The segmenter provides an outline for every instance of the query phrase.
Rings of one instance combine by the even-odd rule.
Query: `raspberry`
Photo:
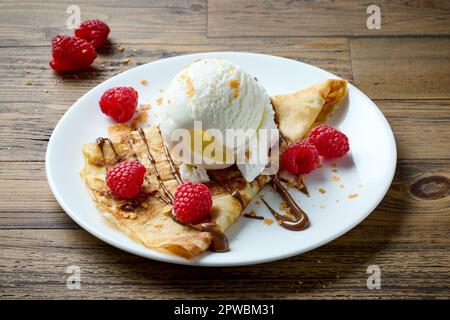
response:
[[[75,30],[75,35],[76,37],[84,39],[92,44],[96,49],[105,43],[110,31],[110,29],[106,23],[100,20],[93,19],[95,20],[91,20],[85,21]]]
[[[140,192],[143,182],[146,169],[139,161],[133,160],[135,161],[125,161],[120,163],[113,168],[108,171],[106,175],[106,181],[107,185],[115,196],[119,198],[126,199],[131,199],[137,196]]]
[[[87,41],[73,37],[61,35],[56,35],[52,41],[52,58],[49,64],[55,71],[60,72],[79,70],[90,66],[97,57],[94,47]]]
[[[134,88],[130,87],[115,87],[105,91],[100,100],[99,104],[103,113],[109,116],[117,122],[122,123],[129,121],[132,117],[137,107],[138,103],[138,93]]]
[[[205,185],[198,183],[186,182],[178,187],[174,195],[174,203],[173,207],[176,215],[179,220],[184,223],[196,223],[202,220],[205,216],[209,215],[212,205],[212,196],[210,190]]]
[[[312,171],[317,168],[320,162],[319,154],[315,147],[309,143],[305,141],[301,141],[294,144],[288,147],[283,153],[281,157],[281,166],[286,169],[293,174],[297,175],[302,174],[306,174]]]
[[[341,132],[327,125],[321,125],[312,129],[308,137],[308,141],[316,147],[320,155],[327,159],[337,158],[345,155],[349,150],[349,142],[347,136]]]

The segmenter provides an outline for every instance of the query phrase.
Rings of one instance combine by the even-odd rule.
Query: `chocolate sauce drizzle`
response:
[[[213,174],[209,174],[211,180],[212,180],[223,187],[227,192],[231,194],[231,196],[239,201],[243,209],[245,208],[245,203],[243,198],[242,195],[239,190],[232,189],[226,184],[228,183],[223,183],[219,182]]]
[[[105,142],[108,142],[115,156],[116,160],[117,161],[121,160],[120,159],[112,142],[109,138],[106,138],[101,137],[97,138],[96,142],[98,146],[101,151],[103,157],[105,160],[104,156],[104,152],[103,147]]]
[[[224,252],[229,251],[229,243],[227,238],[223,232],[219,230],[216,224],[210,222],[206,222],[195,224],[185,223],[179,220],[172,208],[171,215],[172,219],[176,222],[182,225],[187,226],[195,230],[202,232],[207,232],[211,234],[212,238],[211,249],[215,252]]]
[[[278,222],[280,226],[286,229],[293,231],[299,231],[303,230],[309,226],[309,221],[308,217],[304,211],[299,208],[297,204],[292,198],[285,187],[282,184],[278,177],[279,176],[275,176],[271,182],[272,187],[278,192],[287,205],[291,209],[290,211],[295,220],[292,220],[280,214],[275,210],[263,199],[261,199]]]
[[[237,190],[233,190],[235,191],[232,191],[231,196],[239,201],[243,209],[245,208],[245,204],[241,193]]]
[[[298,190],[304,194],[309,197],[309,192],[306,186],[303,182],[302,180],[302,186],[301,188],[297,187],[296,186],[297,190]],[[278,179],[284,182],[289,183],[289,180],[282,178],[284,177],[278,176]]]
[[[281,130],[279,128],[279,132],[280,136],[282,139],[283,140],[288,144],[289,144],[289,140],[288,142],[287,138]]]
[[[132,153],[133,158],[136,160],[138,160],[138,157],[136,153],[133,149],[133,146],[130,140],[128,139],[127,138],[127,142],[129,146],[130,150]]]
[[[165,197],[169,200],[172,205],[173,202],[173,196],[172,194],[167,188],[164,184],[162,180],[158,170],[156,166],[156,161],[151,152],[150,149],[147,139],[144,132],[141,127],[138,130],[141,138],[146,146],[148,158],[153,167],[155,176],[156,176],[158,182],[164,193]]]
[[[292,198],[286,189],[282,184],[278,176],[276,174],[271,181],[272,187],[277,191],[290,209],[293,216],[295,220],[292,220],[278,213],[278,212],[268,205],[268,204],[263,198],[262,200],[272,214],[283,228],[293,231],[299,231],[303,230],[308,227],[309,223],[309,219],[305,212],[300,209],[297,204]],[[230,193],[232,197],[236,198],[241,204],[244,209],[245,205],[242,195],[238,190],[234,190],[230,189],[226,183],[224,185],[222,182],[222,186]],[[262,220],[264,219],[264,217],[248,214],[247,213],[242,215],[247,218]],[[217,183],[219,183],[213,174],[210,174],[210,178]]]
[[[260,220],[264,220],[264,217],[253,214],[244,213],[246,214],[242,215],[247,218],[255,219]]]
[[[180,175],[171,156],[169,151],[166,145],[162,142],[163,146],[164,153],[166,158],[169,163],[169,164],[171,171],[171,172],[175,177],[178,183],[178,184],[182,184],[182,180]],[[158,127],[159,133],[162,141],[163,141],[163,139],[159,126]]]

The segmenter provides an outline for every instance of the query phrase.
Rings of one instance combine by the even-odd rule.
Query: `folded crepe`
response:
[[[141,131],[144,135],[145,140],[137,130],[121,136],[114,136],[106,140],[100,139],[101,143],[90,143],[83,146],[83,153],[85,161],[81,176],[89,190],[95,203],[105,212],[104,216],[120,229],[146,246],[188,258],[191,258],[207,250],[213,238],[209,232],[201,232],[175,222],[171,217],[171,205],[165,202],[161,185],[156,177],[158,173],[165,188],[173,194],[178,184],[165,153],[162,138],[158,127],[153,125]],[[216,170],[211,176],[215,179],[206,183],[213,195],[212,221],[216,223],[219,230],[224,231],[238,218],[243,209],[271,178],[267,176],[260,176],[251,183],[246,182],[237,168],[235,166],[222,170]],[[147,169],[142,192],[139,198],[131,201],[118,199],[114,197],[107,187],[105,179],[107,169],[121,161],[138,159]],[[242,202],[231,195],[231,191],[239,191]],[[149,151],[155,160],[156,173],[148,155]]]
[[[347,80],[329,79],[305,89],[302,89],[290,94],[279,95],[270,97],[275,111],[275,118],[280,130],[289,143],[293,143],[306,137],[309,132],[313,127],[326,122],[335,109],[338,104],[347,94]]]
[[[150,248],[184,257],[190,259],[207,250],[212,242],[212,234],[199,231],[175,222],[171,216],[171,205],[164,200],[164,187],[173,194],[179,183],[169,161],[158,126],[152,125],[143,130],[130,132],[120,136],[114,136],[109,139],[98,139],[96,143],[90,143],[83,146],[84,166],[80,174],[91,194],[93,200],[102,210],[106,218],[128,235]],[[305,136],[312,126],[325,122],[329,115],[347,92],[346,86],[347,82],[342,80],[328,80],[313,87],[290,94],[272,97],[278,125],[290,142],[294,142]],[[221,170],[212,170],[207,173],[212,180],[206,183],[213,195],[213,207],[211,213],[211,219],[222,232],[237,220],[245,207],[270,180],[270,176],[260,176],[250,183],[245,180],[236,166]],[[142,194],[135,200],[122,200],[114,197],[106,185],[105,177],[107,170],[121,161],[138,159],[147,169]],[[239,191],[241,199],[232,196],[233,191]],[[155,160],[155,166],[150,162],[149,152]],[[179,164],[175,162],[175,171]],[[161,181],[157,179],[158,173]]]

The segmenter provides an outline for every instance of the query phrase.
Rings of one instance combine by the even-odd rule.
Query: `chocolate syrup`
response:
[[[104,154],[103,147],[105,142],[108,142],[114,154],[117,161],[120,159],[117,153],[113,144],[109,138],[98,137],[96,141],[98,146],[100,149],[102,153],[103,158],[104,158]]]
[[[221,231],[220,231],[215,223],[207,222],[196,224],[185,223],[179,220],[172,208],[171,215],[172,219],[176,222],[180,224],[201,232],[207,232],[211,234],[212,238],[211,250],[215,252],[224,252],[229,251],[229,243],[227,238],[225,234]]]
[[[229,243],[227,238],[223,232],[219,230],[216,224],[214,223],[199,223],[201,224],[191,225],[191,227],[199,231],[203,232],[207,232],[211,234],[212,236],[212,248],[211,246],[212,251],[217,252],[224,252],[229,251]]]
[[[309,192],[305,184],[304,183],[301,189],[298,189],[304,194],[309,197]]]
[[[231,196],[239,201],[243,209],[245,208],[245,203],[243,198],[242,195],[239,190],[232,190],[226,183],[222,183],[217,180],[213,174],[210,174],[210,176],[211,180],[212,180],[223,187],[227,192],[231,194]]]
[[[178,184],[182,184],[182,180],[180,175],[171,156],[167,147],[164,143],[165,142],[162,142],[165,156],[167,160],[169,163],[172,174],[174,175],[178,183]],[[163,138],[160,130],[158,126],[159,133],[161,137],[161,140],[163,140]]]
[[[237,190],[233,190],[235,191],[232,191],[231,196],[239,201],[243,209],[244,207],[245,209],[245,204],[241,193]]]
[[[165,196],[168,198],[171,203],[173,203],[173,196],[171,193],[164,184],[162,180],[158,170],[156,166],[156,162],[152,154],[151,155],[150,147],[144,132],[141,127],[138,130],[141,137],[146,146],[148,159],[151,163],[153,167],[156,178],[163,191]]]
[[[280,129],[279,132],[280,136],[282,139],[283,140],[288,144],[289,144],[289,142],[284,134]]]
[[[250,218],[260,220],[264,220],[264,217],[255,215],[256,214],[251,214],[245,213],[243,216],[247,218]]]
[[[168,205],[171,205],[171,203],[169,199],[168,199],[157,190],[156,189],[155,194],[157,194],[159,198]],[[151,183],[150,179],[146,176],[144,177],[148,184],[150,185]]]
[[[304,194],[309,197],[309,192],[305,184],[302,181],[302,187],[300,188],[296,187],[298,190]],[[289,180],[285,179],[280,176],[278,176],[278,179],[284,182],[289,183]]]
[[[133,158],[136,160],[138,160],[138,157],[136,153],[133,149],[133,146],[130,140],[128,139],[127,138],[127,142],[129,146],[130,150],[132,153]]]
[[[294,221],[280,214],[271,207],[267,203],[263,198],[262,200],[272,214],[283,228],[293,231],[299,231],[304,229],[308,227],[309,223],[309,219],[305,212],[300,209],[296,203],[292,198],[286,189],[282,184],[276,175],[271,182],[272,187],[278,192],[287,205],[291,209],[290,211],[294,218]]]

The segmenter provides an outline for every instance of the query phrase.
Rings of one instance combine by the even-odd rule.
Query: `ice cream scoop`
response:
[[[180,156],[182,163],[202,166],[208,170],[221,169],[236,163],[237,159],[245,158],[250,159],[259,153],[254,152],[255,142],[261,138],[260,129],[276,129],[274,115],[269,96],[256,78],[248,74],[237,65],[227,60],[219,58],[213,58],[196,61],[182,69],[173,79],[165,92],[162,106],[161,123],[161,131],[171,152],[180,141],[178,133],[183,130],[190,134],[191,140],[185,143],[185,148],[189,149],[189,156],[181,155],[177,152],[173,152],[175,157]],[[252,164],[237,163],[245,179],[250,182],[261,173],[267,162],[267,160],[256,162],[251,160]],[[269,142],[263,148],[263,153],[267,153],[270,147]],[[233,133],[235,138],[229,138]]]

